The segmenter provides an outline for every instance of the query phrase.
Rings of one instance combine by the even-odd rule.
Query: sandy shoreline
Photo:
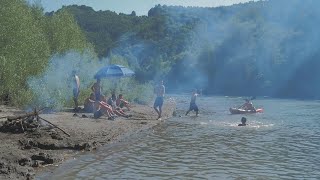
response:
[[[98,119],[93,119],[91,113],[79,113],[75,117],[73,112],[60,112],[47,114],[41,113],[40,117],[45,119],[65,130],[71,136],[69,137],[60,130],[56,128],[46,126],[42,128],[38,128],[34,131],[20,133],[0,132],[0,138],[1,142],[0,151],[0,179],[33,179],[36,173],[46,169],[43,167],[53,164],[57,164],[74,156],[80,151],[89,151],[94,150],[100,146],[115,142],[120,139],[122,135],[128,135],[141,132],[142,130],[150,128],[160,123],[156,118],[156,113],[151,105],[145,105],[133,104],[131,111],[126,112],[133,115],[129,118],[118,117],[114,120],[108,120],[104,116]],[[172,117],[176,104],[174,100],[169,98],[165,100],[163,111],[163,120]],[[0,117],[25,114],[26,112],[7,106],[0,105]],[[85,114],[88,118],[82,117]],[[5,117],[1,121],[7,120]]]

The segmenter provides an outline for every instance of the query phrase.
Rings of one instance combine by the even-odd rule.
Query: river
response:
[[[243,98],[233,97],[209,97],[201,96],[196,100],[201,113],[196,117],[194,112],[190,112],[188,117],[184,115],[189,105],[190,96],[184,95],[179,96],[173,96],[177,101],[177,116],[163,122],[159,125],[135,138],[129,138],[124,142],[106,146],[93,153],[82,155],[60,166],[52,172],[39,175],[35,179],[320,179],[320,101],[311,101],[276,99],[258,97],[253,103],[256,107],[265,109],[263,113],[244,115],[231,115],[227,108],[244,103]],[[247,118],[248,126],[242,127],[237,126],[243,116]]]

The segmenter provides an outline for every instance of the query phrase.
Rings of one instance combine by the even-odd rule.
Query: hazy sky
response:
[[[158,4],[164,5],[173,5],[192,6],[209,7],[213,7],[225,5],[230,5],[239,3],[248,2],[249,0],[26,0],[32,2],[38,2],[40,1],[46,12],[47,11],[55,11],[60,8],[64,5],[70,5],[74,4],[81,5],[86,5],[91,7],[95,10],[109,10],[114,11],[118,13],[123,12],[121,13],[129,14],[133,11],[135,11],[137,15],[147,15],[149,9],[153,7]]]

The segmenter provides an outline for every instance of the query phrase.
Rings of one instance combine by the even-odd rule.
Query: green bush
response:
[[[45,16],[42,8],[35,5],[29,6],[24,0],[2,0],[0,3],[0,37],[1,41],[0,48],[0,80],[1,84],[0,89],[0,96],[2,100],[9,99],[9,104],[17,106],[27,106],[33,103],[34,106],[40,105],[38,97],[49,99],[43,105],[55,104],[53,106],[60,106],[57,104],[65,104],[65,99],[61,97],[67,92],[63,89],[59,89],[52,94],[62,101],[54,101],[57,103],[51,103],[49,94],[44,93],[53,89],[44,80],[37,84],[29,84],[29,79],[38,78],[46,71],[50,63],[49,58],[57,53],[63,54],[70,50],[74,50],[78,52],[83,52],[87,49],[93,53],[93,46],[87,42],[81,30],[71,15],[64,11],[59,12],[51,16]],[[40,91],[32,91],[37,88]]]

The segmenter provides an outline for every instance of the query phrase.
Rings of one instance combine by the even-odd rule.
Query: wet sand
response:
[[[70,135],[70,138],[67,134],[43,121],[40,121],[45,125],[38,128],[34,131],[29,131],[21,133],[4,132],[0,132],[0,138],[1,142],[0,151],[0,179],[34,179],[35,174],[44,170],[46,166],[56,165],[74,156],[81,151],[91,151],[96,149],[103,145],[120,141],[122,137],[137,133],[150,128],[158,124],[163,121],[156,120],[157,116],[152,105],[146,105],[132,104],[131,111],[125,112],[133,117],[126,118],[122,117],[118,117],[114,120],[109,120],[104,116],[98,119],[94,119],[92,113],[78,113],[75,115],[72,111],[48,113],[42,113],[38,116],[47,120],[61,128]],[[162,120],[172,117],[176,105],[174,99],[166,99],[163,109],[163,115]],[[0,117],[5,117],[9,116],[26,114],[26,112],[18,109],[6,106],[0,105]],[[0,121],[4,122],[8,118],[2,118]],[[83,118],[83,115],[88,116]]]

